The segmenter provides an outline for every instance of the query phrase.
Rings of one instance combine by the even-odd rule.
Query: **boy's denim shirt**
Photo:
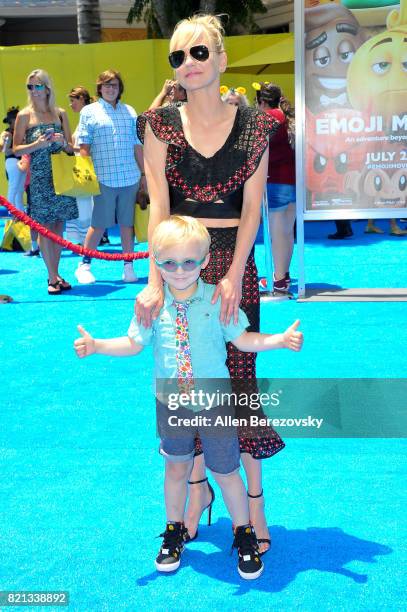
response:
[[[198,278],[198,286],[194,295],[190,297],[191,303],[187,311],[192,366],[194,379],[229,379],[229,372],[226,363],[227,353],[225,343],[237,339],[249,326],[249,322],[245,313],[239,308],[238,324],[234,324],[233,317],[228,325],[223,324],[219,319],[221,304],[221,298],[214,304],[210,304],[216,286],[207,284]],[[164,304],[159,315],[150,328],[145,328],[133,317],[128,332],[128,336],[133,339],[135,343],[143,345],[153,344],[155,364],[155,379],[162,379],[177,378],[177,369],[175,335],[175,328],[176,308],[174,304],[174,297],[165,283],[165,291]]]

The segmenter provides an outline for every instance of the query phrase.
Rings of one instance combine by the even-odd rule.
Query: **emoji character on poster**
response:
[[[353,193],[369,207],[389,208],[399,208],[406,207],[407,203],[407,147],[403,145],[392,144],[391,151],[386,151],[383,143],[378,143],[373,151],[369,153],[370,164],[366,164],[362,171],[355,171],[349,172],[345,179],[345,190]],[[371,167],[375,165],[380,167]]]
[[[391,7],[398,3],[394,2],[394,0],[342,0],[341,3],[345,6],[350,9],[356,9],[360,10],[365,9],[372,9],[382,7],[380,8],[387,7]]]
[[[346,8],[338,4],[328,3],[305,10],[305,71],[306,85],[305,102],[308,109],[315,113],[340,107],[346,108],[351,106],[347,94],[347,77],[348,69],[357,50],[367,39],[366,33],[351,12]]]
[[[333,4],[331,3],[339,4],[339,0],[305,0],[305,8],[311,8],[324,4]]]
[[[388,13],[393,9],[399,7],[399,2],[394,0],[342,0],[341,4],[351,10],[356,19],[358,20],[359,24],[365,27],[375,27],[380,26],[384,29]]]
[[[387,29],[379,34],[371,38],[360,47],[353,58],[348,74],[348,95],[352,106],[361,111],[371,114],[382,115],[389,121],[395,115],[404,115],[407,111],[407,0],[401,0],[399,11],[394,10],[389,13],[387,20]]]
[[[359,114],[351,109],[342,109],[334,113],[322,113],[318,115],[313,115],[306,110],[306,119],[308,127],[307,138],[306,165],[307,187],[312,198],[312,206],[323,194],[325,199],[332,197],[341,197],[345,200],[349,200],[349,206],[353,205],[351,201],[352,193],[346,194],[347,177],[349,172],[359,172],[363,167],[366,156],[367,143],[356,143],[351,141],[345,133],[319,134],[317,128],[318,120],[335,115],[338,119],[346,117],[350,120]]]

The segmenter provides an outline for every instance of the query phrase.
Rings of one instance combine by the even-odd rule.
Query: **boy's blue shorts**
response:
[[[198,434],[200,436],[206,466],[212,471],[224,475],[232,473],[239,469],[240,463],[240,450],[236,426],[219,423],[215,426],[216,418],[221,417],[223,421],[229,416],[234,416],[234,410],[221,406],[215,407],[210,410],[193,411],[184,407],[180,407],[175,411],[169,410],[167,406],[156,399],[156,409],[158,433],[161,439],[159,451],[168,461],[177,462],[185,462],[193,459],[195,452],[195,439]],[[198,424],[185,424],[185,419],[199,418]]]

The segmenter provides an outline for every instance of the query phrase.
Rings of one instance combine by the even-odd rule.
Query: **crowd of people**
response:
[[[32,218],[60,236],[65,232],[67,241],[92,249],[108,241],[107,229],[119,224],[123,252],[134,252],[134,213],[136,200],[142,199],[148,191],[144,171],[143,148],[137,135],[137,113],[131,106],[120,101],[124,91],[124,84],[120,74],[113,70],[105,71],[97,77],[95,99],[84,86],[73,87],[68,94],[69,104],[73,112],[79,113],[79,123],[72,134],[65,109],[57,106],[51,78],[44,70],[36,69],[28,75],[26,85],[28,96],[27,106],[21,110],[17,107],[10,108],[4,120],[8,127],[0,136],[0,143],[5,155],[7,177],[9,186],[7,199],[20,210],[26,210]],[[292,145],[293,121],[293,110],[277,85],[264,82],[256,93],[255,105],[276,119],[280,125],[270,150],[267,189],[270,211],[270,226],[273,243],[274,278],[273,289],[276,293],[287,293],[290,281],[289,270],[294,239],[295,204],[294,153]],[[53,182],[51,156],[62,152],[85,156],[90,155],[94,164],[100,187],[100,195],[74,198],[56,194]],[[28,256],[42,256],[47,269],[49,295],[57,295],[72,288],[71,284],[63,279],[58,271],[62,247],[31,230],[31,248],[24,254]],[[148,109],[182,107],[187,101],[187,91],[178,80],[166,80],[161,90]],[[221,86],[219,101],[239,108],[240,114],[250,107],[245,88]],[[75,271],[76,280],[81,284],[94,283],[96,279],[91,269],[91,257],[84,256]],[[125,262],[121,279],[125,282],[137,282],[137,276],[131,262]],[[260,279],[260,287],[264,287],[264,279]],[[28,202],[24,206],[24,191]]]
[[[106,228],[118,223],[123,252],[134,252],[133,218],[138,189],[150,195],[148,284],[136,297],[136,315],[126,338],[102,344],[82,329],[75,348],[80,357],[96,352],[112,354],[137,354],[145,344],[154,343],[157,372],[191,386],[195,378],[227,377],[236,398],[256,392],[256,352],[276,348],[301,349],[302,339],[297,320],[284,334],[260,335],[260,295],[253,248],[261,217],[261,204],[266,183],[269,199],[276,291],[287,292],[290,282],[289,267],[292,253],[295,200],[293,137],[294,113],[277,85],[264,82],[256,94],[256,105],[251,108],[243,91],[232,89],[221,97],[220,79],[227,66],[222,26],[217,16],[201,15],[179,22],[171,39],[169,61],[177,80],[167,82],[149,109],[138,117],[134,109],[121,101],[125,88],[119,72],[106,70],[97,77],[95,102],[83,87],[75,87],[68,94],[73,111],[80,113],[79,124],[72,135],[65,110],[57,105],[50,77],[44,70],[32,70],[27,79],[28,105],[16,114],[9,152],[18,159],[29,155],[31,191],[27,208],[29,216],[62,237],[65,223],[68,235],[90,249],[96,249]],[[187,447],[168,441],[164,430],[160,449],[166,463],[165,494],[167,522],[156,564],[158,571],[172,571],[178,567],[185,543],[198,537],[198,525],[204,509],[212,510],[215,495],[206,475],[207,466],[219,484],[234,524],[234,545],[238,550],[238,569],[242,578],[257,578],[264,568],[260,557],[272,546],[265,516],[262,480],[262,461],[283,449],[285,444],[269,423],[259,426],[244,423],[232,429],[232,439],[222,438],[212,445],[200,429],[189,432]],[[92,157],[101,191],[91,202],[55,194],[50,156],[64,153]],[[61,246],[40,235],[39,248],[47,269],[48,293],[53,296],[72,288],[59,272]],[[95,283],[90,257],[84,256],[74,273],[79,283]],[[125,263],[122,277],[125,282],[137,281],[132,263]],[[220,356],[211,372],[205,356],[209,353]],[[246,474],[247,492],[237,471],[240,458]],[[195,329],[203,327],[207,332],[196,336]],[[188,505],[185,509],[187,481],[189,485]],[[173,334],[168,341],[168,320]],[[235,407],[239,419],[239,401]],[[210,347],[216,337],[218,344]]]
[[[1,135],[5,152],[9,187],[8,200],[23,211],[23,195],[26,173],[20,164],[29,164],[30,188],[27,198],[27,213],[35,220],[61,237],[66,226],[67,239],[91,249],[97,248],[107,227],[119,224],[123,250],[127,253],[134,251],[134,206],[139,188],[147,190],[143,170],[143,151],[136,132],[137,115],[132,107],[119,101],[125,89],[120,74],[112,70],[104,71],[97,79],[97,98],[94,102],[85,88],[77,87],[70,91],[69,98],[72,109],[80,114],[79,124],[72,136],[66,111],[57,105],[51,79],[45,71],[38,69],[31,72],[27,78],[28,105],[21,110],[14,109],[8,113],[9,129]],[[62,152],[92,157],[100,187],[100,195],[77,198],[56,194],[53,181],[51,156]],[[71,289],[71,284],[63,279],[59,271],[61,246],[46,237],[42,237],[32,236],[31,256],[41,254],[47,269],[48,293],[54,296]],[[92,283],[96,280],[91,271],[90,258],[85,256],[74,273],[79,283]],[[132,262],[125,262],[122,278],[126,283],[137,281]]]

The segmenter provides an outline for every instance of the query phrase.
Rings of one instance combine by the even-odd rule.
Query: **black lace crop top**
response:
[[[168,145],[165,170],[169,188],[171,214],[180,214],[203,218],[220,218],[231,219],[240,218],[243,200],[243,190],[245,181],[255,172],[268,145],[268,138],[278,130],[279,123],[267,114],[251,108],[237,110],[236,117],[231,131],[223,146],[210,158],[206,158],[189,145],[184,135],[179,108],[173,105],[145,112],[139,116],[137,122],[137,129],[140,140],[144,143],[144,134],[147,120],[156,137]]]

